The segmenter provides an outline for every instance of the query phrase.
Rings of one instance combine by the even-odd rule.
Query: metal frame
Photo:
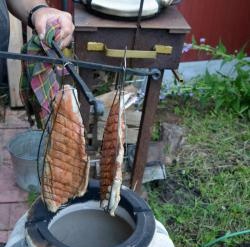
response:
[[[56,42],[52,41],[52,47],[56,53],[59,58],[55,57],[50,57],[35,55],[22,54],[2,51],[0,51],[0,58],[21,60],[28,61],[36,61],[49,63],[54,64],[60,64],[64,65],[77,84],[79,88],[83,94],[88,103],[89,104],[94,106],[95,115],[103,115],[104,108],[101,102],[95,99],[91,91],[87,85],[81,77],[76,71],[74,67],[76,65],[82,68],[92,70],[101,70],[105,71],[118,72],[120,73],[124,71],[124,67],[106,65],[104,64],[93,63],[77,60],[70,59],[66,58]],[[144,72],[129,68],[126,68],[126,73],[130,74],[146,76],[151,76],[156,80],[161,76],[161,72],[157,69],[153,69],[147,72],[147,71]]]
[[[128,59],[129,66],[133,68],[147,68],[149,69],[156,68],[161,71],[161,76],[157,78],[153,78],[149,74],[147,87],[144,102],[142,115],[136,149],[130,186],[136,192],[141,193],[142,180],[147,159],[147,153],[151,135],[151,129],[154,119],[154,115],[156,111],[159,97],[162,75],[164,69],[169,69],[174,70],[178,68],[183,46],[185,35],[189,32],[190,28],[183,17],[174,6],[165,9],[156,17],[149,20],[134,22],[105,19],[92,15],[86,11],[83,5],[75,4],[74,12],[75,28],[75,52],[78,57],[90,62],[96,61],[112,65],[120,64],[119,58],[113,57],[107,57],[103,52],[91,52],[87,50],[87,46],[88,42],[100,42],[113,49],[124,49],[125,47],[130,50],[150,50],[157,44],[170,46],[173,48],[171,54],[167,55],[161,54],[157,55],[156,59]],[[81,76],[85,79],[87,84],[90,88],[95,82],[91,73],[86,74],[84,70],[80,71]],[[82,108],[83,112],[89,112],[89,107],[82,100]],[[85,123],[89,121],[88,116],[86,116]]]

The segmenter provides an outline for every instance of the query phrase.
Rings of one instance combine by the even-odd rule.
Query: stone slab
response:
[[[6,243],[8,239],[8,231],[1,231],[0,229],[0,245],[2,243]]]
[[[9,204],[0,204],[0,231],[7,231],[9,230],[10,216],[10,208]]]
[[[22,202],[23,202],[27,200],[28,193],[24,191],[17,186],[15,182],[15,177],[12,165],[4,165],[0,166],[0,203]]]
[[[13,229],[16,223],[19,219],[28,209],[29,208],[27,203],[25,202],[21,202],[23,203],[14,203],[10,205],[10,214],[9,229]]]

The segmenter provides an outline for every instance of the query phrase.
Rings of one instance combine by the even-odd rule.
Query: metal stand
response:
[[[147,153],[149,144],[151,137],[151,126],[153,125],[155,113],[157,108],[162,80],[162,76],[157,80],[152,80],[152,77],[150,76],[147,83],[146,94],[144,99],[143,110],[141,119],[139,132],[135,156],[131,181],[131,189],[139,193],[141,192],[141,188],[144,171],[145,166],[147,159]]]
[[[167,52],[158,54],[153,58],[128,58],[129,67],[136,68],[157,68],[163,73],[164,69],[169,69],[174,70],[178,68],[183,46],[185,35],[189,32],[190,28],[178,10],[173,6],[165,9],[156,17],[149,20],[141,21],[139,30],[136,22],[105,19],[89,14],[82,4],[75,4],[74,14],[75,12],[75,53],[80,59],[91,62],[100,62],[109,65],[117,65],[121,63],[121,58],[114,57],[110,56],[110,53],[116,53],[120,50],[124,50],[125,46],[129,50],[139,49],[135,52],[139,53],[146,51],[145,53],[151,53],[153,47],[162,47],[167,48]],[[154,115],[157,107],[162,80],[162,76],[155,80],[149,75],[145,98],[136,151],[131,181],[131,188],[140,194],[141,185],[144,172],[144,167],[147,160],[147,154],[151,133],[151,129],[154,119]],[[90,88],[92,83],[90,74],[83,70],[80,70],[80,74]],[[95,44],[93,51],[88,50],[89,44]],[[100,50],[100,44],[102,47]]]

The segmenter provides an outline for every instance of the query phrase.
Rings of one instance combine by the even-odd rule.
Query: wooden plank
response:
[[[127,126],[135,127],[139,128],[141,117],[142,113],[139,111],[131,110],[129,109],[125,111],[126,121]],[[100,116],[99,119],[100,122],[106,122],[107,120],[110,108],[108,110],[107,108],[103,116]]]
[[[126,138],[126,143],[129,144],[135,144],[137,141],[138,134],[139,130],[139,128],[134,127],[130,128],[132,127],[128,128],[127,127],[126,135],[125,140]],[[107,122],[99,121],[101,122],[98,122],[97,135],[97,139],[100,143],[102,141],[103,137],[104,128],[106,123]]]
[[[137,29],[137,21],[132,21],[118,20],[117,18],[111,19],[107,19],[106,18],[104,22],[102,17],[96,16],[87,12],[83,4],[75,4],[75,15],[74,15],[76,30],[79,30],[79,28],[87,27],[112,28],[126,28]],[[144,29],[156,29],[179,30],[184,30],[185,33],[189,31],[190,27],[182,16],[179,12],[174,6],[170,6],[170,7],[163,9],[159,15],[155,18],[146,19],[141,22],[141,27]]]
[[[23,105],[20,98],[19,91],[19,84],[21,73],[21,62],[17,60],[7,60],[7,66],[9,83],[10,97],[10,106],[13,107],[19,107],[23,106]],[[10,34],[9,51],[14,52],[20,53],[21,48],[23,44],[22,30],[22,26],[20,21],[10,14],[10,30],[11,30]]]
[[[97,96],[96,99],[102,101],[104,104],[107,111],[108,109],[108,112],[113,102],[114,97],[115,97],[116,92],[114,89],[113,91]],[[128,93],[136,94],[137,90],[137,88],[135,86],[131,85],[124,87],[125,95]]]
[[[126,110],[126,123],[127,127],[126,136],[126,143],[129,144],[134,144],[138,141],[137,140],[139,129],[141,118],[142,113],[138,111],[128,110]],[[109,109],[107,112],[106,110],[104,116],[100,117],[98,122],[97,137],[98,141],[102,141],[104,129],[107,119],[109,113]]]

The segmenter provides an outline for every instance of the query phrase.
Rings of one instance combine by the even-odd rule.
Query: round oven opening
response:
[[[49,232],[58,240],[67,246],[82,247],[100,247],[98,246],[107,247],[116,246],[123,243],[125,241],[131,236],[135,228],[135,222],[126,210],[119,206],[116,212],[116,216],[112,217],[107,213],[100,209],[100,203],[97,201],[88,201],[88,202],[71,205],[63,209],[56,214],[48,225]]]

